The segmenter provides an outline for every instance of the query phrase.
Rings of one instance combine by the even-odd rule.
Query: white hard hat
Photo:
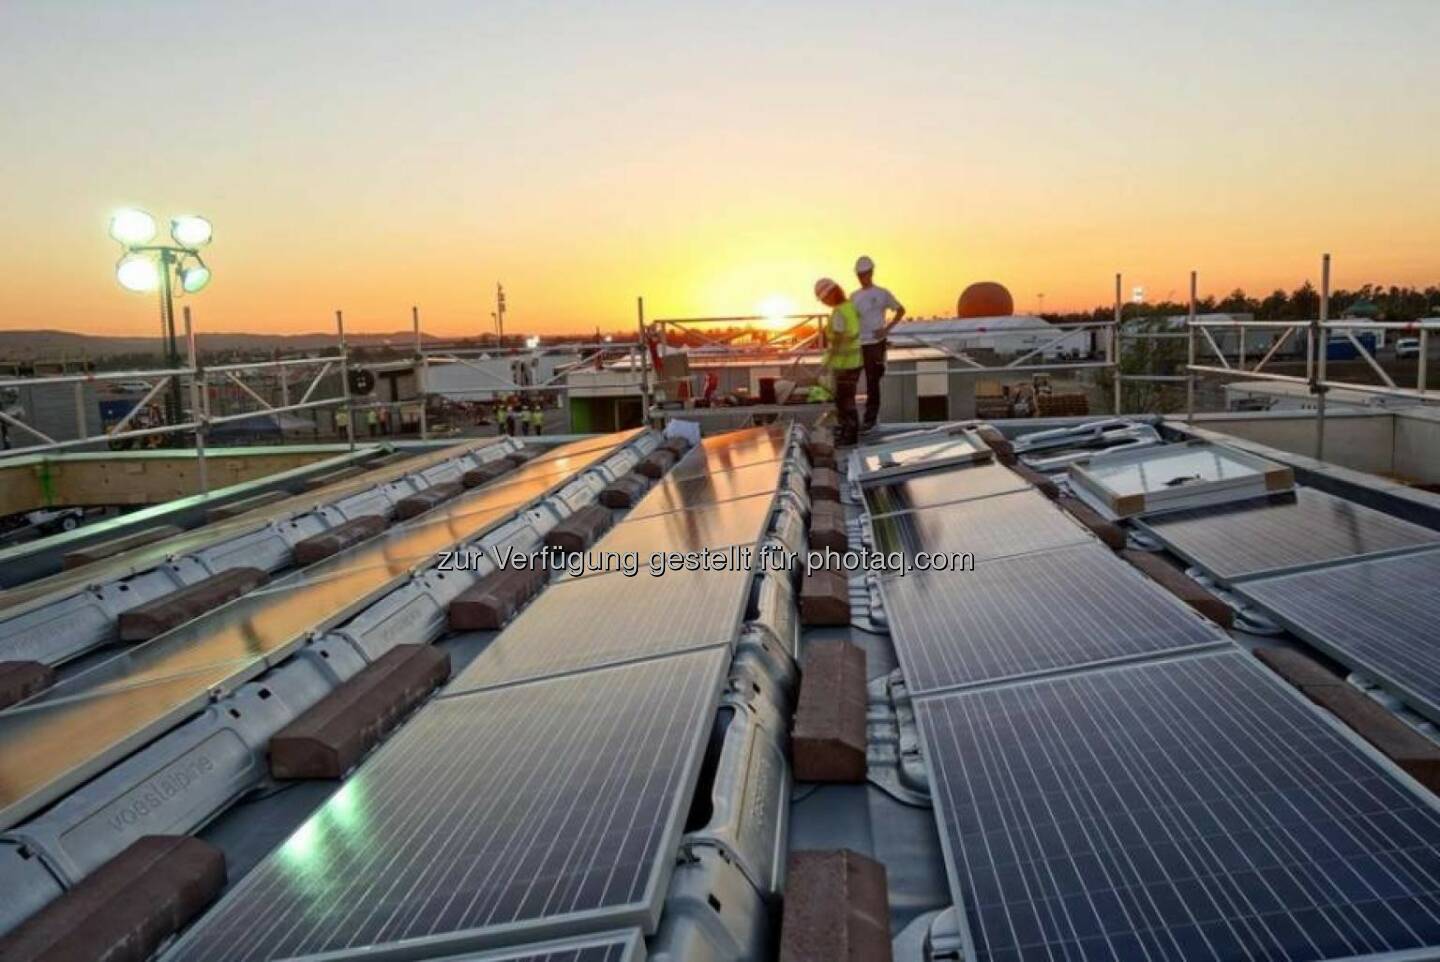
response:
[[[862,255],[857,259],[854,269],[856,274],[870,273],[874,271],[874,263],[870,257]]]
[[[833,290],[841,290],[840,285],[832,279],[827,277],[822,277],[814,284],[814,292],[817,299],[823,300],[827,293]]]

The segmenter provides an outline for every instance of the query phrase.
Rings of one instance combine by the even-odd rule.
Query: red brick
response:
[[[287,500],[290,496],[288,492],[282,491],[271,491],[225,504],[209,509],[206,514],[207,524],[230,519],[253,510],[272,505]]]
[[[160,525],[109,540],[94,543],[74,549],[63,556],[62,565],[65,570],[69,570],[117,555],[123,552],[182,534],[184,530],[174,525]]]
[[[800,690],[792,734],[792,757],[795,777],[801,781],[824,782],[864,782],[866,777],[866,726],[867,704],[865,651],[846,641],[817,641],[805,645]]]
[[[789,855],[779,958],[781,962],[892,962],[889,916],[887,875],[884,865],[848,849],[829,851],[797,851]]]
[[[678,436],[672,436],[665,439],[659,446],[659,448],[671,451],[677,458],[687,452],[691,446],[689,441],[686,438]]]
[[[310,477],[304,483],[304,490],[309,492],[360,476],[366,472],[366,468],[354,465],[337,469]]]
[[[653,480],[661,477],[675,464],[677,457],[673,452],[665,448],[659,448],[642,460],[634,469],[638,473]]]
[[[118,620],[119,640],[130,642],[147,640],[198,617],[267,583],[270,578],[265,571],[250,566],[231,569],[167,595],[156,598],[121,614]]]
[[[458,631],[479,630],[499,630],[532,598],[542,589],[548,579],[548,573],[538,565],[524,567],[513,567],[494,571],[463,592],[451,602],[448,612],[450,629]]]
[[[478,466],[465,472],[462,476],[462,485],[466,488],[473,488],[492,481],[514,469],[514,465],[509,461],[502,458]]]
[[[27,661],[0,661],[0,709],[3,709],[50,687],[55,682],[55,673],[52,668],[39,662]]]
[[[615,480],[601,491],[597,499],[599,503],[608,508],[629,508],[636,504],[648,489],[650,481],[641,474],[631,473]]]
[[[996,459],[1006,465],[1013,466],[1018,463],[1018,459],[1014,452],[1013,444],[1006,437],[993,427],[987,425],[976,428],[976,434],[994,451]]]
[[[268,747],[271,772],[276,779],[340,778],[349,770],[417,705],[449,678],[450,664],[447,652],[429,645],[398,645],[320,701],[272,737]]]
[[[1053,500],[1059,497],[1059,489],[1057,484],[1046,475],[1024,464],[1017,461],[1017,463],[1010,465],[1010,469],[1033,486],[1044,496]]]
[[[808,546],[813,550],[823,550],[827,548],[843,554],[848,548],[848,537],[842,505],[837,502],[818,501],[813,506],[809,521],[808,538]]]
[[[1057,503],[1113,550],[1117,551],[1125,547],[1128,540],[1124,530],[1116,524],[1105,519],[1083,502],[1069,495],[1062,495],[1057,499]]]
[[[830,468],[817,467],[812,470],[809,480],[808,490],[812,501],[839,501],[840,479],[837,470]]]
[[[1303,693],[1317,704],[1329,711],[1415,779],[1433,791],[1440,790],[1440,746],[1412,728],[1392,712],[1352,685],[1343,683],[1335,685],[1318,685],[1302,689]]]
[[[298,542],[292,550],[296,564],[309,565],[329,557],[345,549],[377,535],[386,528],[386,519],[379,515],[368,515],[355,518],[331,529]]]
[[[397,520],[407,520],[418,516],[455,497],[462,492],[463,488],[460,482],[441,482],[400,500],[395,507],[395,516]]]
[[[574,513],[545,535],[545,544],[548,548],[568,553],[583,551],[611,526],[613,515],[609,509],[599,504],[591,504]]]
[[[818,569],[806,572],[801,590],[800,611],[802,625],[848,625],[851,618],[848,583],[844,572]]]
[[[177,836],[145,836],[0,939],[0,958],[10,962],[144,962],[167,939],[194,918],[218,896],[225,883],[225,858],[219,849],[196,838]]]
[[[1197,611],[1226,629],[1233,625],[1233,612],[1230,607],[1191,578],[1153,553],[1132,549],[1121,550],[1122,557],[1136,568]]]
[[[1347,684],[1342,678],[1304,653],[1294,649],[1276,646],[1263,646],[1254,649],[1255,656],[1292,685],[1303,690],[1313,687],[1322,687]]]

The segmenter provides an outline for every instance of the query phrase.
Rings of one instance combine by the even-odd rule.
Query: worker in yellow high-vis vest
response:
[[[827,348],[821,362],[832,374],[838,425],[836,435],[836,445],[853,445],[857,442],[859,425],[856,406],[857,386],[864,362],[860,345],[861,323],[859,312],[836,281],[822,277],[815,285],[815,295],[824,304],[832,308],[827,331]]]

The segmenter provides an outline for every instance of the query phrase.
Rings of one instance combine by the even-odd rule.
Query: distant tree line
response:
[[[1336,290],[1331,293],[1330,316],[1337,319],[1351,310],[1379,321],[1408,322],[1440,315],[1440,284],[1423,288],[1367,284],[1355,290]],[[1244,290],[1237,288],[1224,298],[1207,297],[1197,301],[1197,313],[1222,313],[1251,314],[1258,320],[1307,320],[1319,316],[1320,292],[1308,281],[1292,291],[1277,289],[1264,298],[1251,297]],[[1125,303],[1122,308],[1125,319],[1153,318],[1187,314],[1188,302],[1165,300],[1154,303]],[[1107,320],[1113,316],[1113,306],[1099,306],[1089,313],[1045,314],[1046,319],[1057,322],[1081,322],[1091,320]]]

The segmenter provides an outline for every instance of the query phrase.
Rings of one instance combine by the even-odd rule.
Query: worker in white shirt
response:
[[[856,260],[855,271],[861,286],[849,296],[859,313],[861,322],[861,346],[866,387],[866,399],[861,430],[868,431],[874,427],[878,417],[880,402],[880,381],[884,374],[888,332],[906,316],[906,309],[889,290],[873,283],[874,263],[869,256],[861,256]],[[888,311],[894,311],[893,317],[887,319]]]

